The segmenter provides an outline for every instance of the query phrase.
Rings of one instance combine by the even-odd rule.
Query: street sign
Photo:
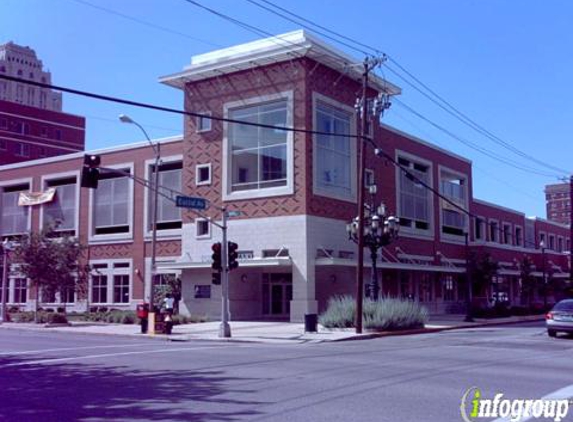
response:
[[[176,196],[176,206],[179,207],[195,209],[203,210],[207,208],[207,203],[206,199],[198,197]]]
[[[227,214],[227,216],[232,218],[233,217],[237,217],[241,216],[242,212],[240,211],[228,211]]]

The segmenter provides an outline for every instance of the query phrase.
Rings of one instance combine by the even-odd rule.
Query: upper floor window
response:
[[[352,143],[350,138],[335,135],[350,135],[352,127],[352,113],[322,102],[318,101],[315,108],[316,130],[322,132],[330,133],[334,135],[316,135],[315,155],[316,193],[347,199],[353,199],[353,173],[352,169],[353,159]]]
[[[510,244],[512,243],[511,236],[511,224],[504,223],[503,226],[503,233],[502,231],[503,237],[503,243],[506,244]]]
[[[228,127],[228,132],[230,160],[230,191],[235,192],[287,186],[287,132],[283,130],[232,123]],[[231,119],[275,126],[287,126],[287,99],[280,100],[249,106],[230,109],[228,113]]]
[[[430,186],[430,166],[399,156],[398,161],[401,167],[407,169],[408,173],[398,169],[399,175],[399,220],[401,225],[415,229],[424,230],[429,230],[431,223],[431,207],[432,203],[431,199],[430,192],[420,181]]]
[[[211,129],[211,124],[212,120],[208,117],[197,116],[196,121],[196,131],[199,132],[203,132],[210,131]],[[211,116],[210,115],[212,114],[209,112],[204,112],[200,114]]]
[[[160,165],[159,170],[159,192],[166,196],[158,195],[157,218],[157,230],[176,229],[181,228],[182,221],[181,214],[181,208],[177,207],[172,200],[168,199],[174,197],[173,192],[180,192],[182,185],[181,179],[182,177],[182,164],[180,161]],[[151,216],[152,212],[153,201],[149,200],[149,211],[148,215]],[[152,222],[149,218],[148,230],[152,230]],[[152,165],[150,174],[155,169]],[[152,195],[151,190],[148,194]]]
[[[198,164],[196,167],[196,185],[207,185],[211,184],[211,164],[209,163],[207,164]]]
[[[474,229],[475,237],[476,240],[483,240],[484,238],[484,223],[483,219],[479,218],[475,218],[475,225]]]
[[[563,252],[563,237],[559,236],[557,240],[557,251],[559,252]]]
[[[498,242],[499,240],[499,227],[498,222],[494,221],[490,221],[489,226],[489,241],[492,242]]]
[[[440,170],[440,191],[450,202],[443,200],[441,209],[442,215],[442,233],[447,234],[460,236],[464,234],[466,223],[466,216],[462,209],[467,209],[466,202],[467,192],[466,187],[467,183],[465,177],[445,170]]]
[[[29,207],[25,206],[19,206],[18,203],[19,193],[22,192],[29,191],[29,186],[28,183],[11,186],[5,186],[2,190],[0,205],[1,214],[0,227],[0,232],[2,236],[19,235],[24,233],[28,230],[29,211]]]
[[[49,188],[55,188],[56,192],[53,200],[43,206],[43,214],[44,224],[53,226],[56,231],[62,231],[75,233],[76,225],[76,202],[77,182],[75,177],[54,180],[50,180],[45,184]]]
[[[7,129],[8,127],[8,120],[5,118],[0,118],[0,129]]]
[[[544,245],[540,247],[546,247],[548,246],[546,242],[546,237],[545,233],[541,232],[540,234],[539,232],[539,244],[542,245]]]
[[[100,174],[98,189],[93,190],[94,205],[93,209],[94,227],[93,231],[94,235],[105,234],[129,233],[130,229],[130,206],[131,190],[129,177],[124,176],[120,176],[113,174]]]
[[[555,250],[555,236],[553,235],[549,235],[549,243],[548,248],[551,250]]]
[[[516,226],[515,229],[515,245],[518,246],[523,246],[523,239],[522,228],[518,226]]]
[[[29,157],[30,155],[30,148],[29,144],[27,144],[19,142],[15,142],[14,145],[15,151],[14,149],[14,154],[18,156],[25,157]]]

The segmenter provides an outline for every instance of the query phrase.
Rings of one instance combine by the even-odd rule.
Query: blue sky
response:
[[[272,0],[277,4],[331,29],[384,51],[410,72],[460,110],[504,141],[538,159],[569,171],[573,170],[572,118],[573,32],[569,29],[573,14],[573,4],[567,1],[421,0]],[[177,108],[182,108],[182,92],[157,83],[157,77],[181,71],[193,55],[260,38],[254,34],[208,13],[183,0],[0,0],[0,42],[11,41],[33,47],[52,73],[54,84]],[[556,181],[556,176],[541,176],[505,165],[470,148],[415,116],[395,102],[384,118],[385,122],[471,159],[474,164],[474,196],[534,215],[545,216],[543,186]],[[64,111],[87,116],[87,148],[91,149],[142,140],[136,127],[119,123],[117,116],[124,112],[143,124],[152,137],[170,136],[181,132],[182,124],[179,116],[127,107],[64,94]],[[456,135],[486,149],[495,156],[507,158],[545,173],[558,173],[513,154],[453,118],[386,69],[378,72],[404,89],[400,101]],[[288,32],[300,27],[256,7],[245,0],[197,0],[202,3],[272,33]],[[362,61],[363,56],[342,46],[338,46]]]

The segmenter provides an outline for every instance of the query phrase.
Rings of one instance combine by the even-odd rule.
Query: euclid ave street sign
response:
[[[206,199],[198,197],[176,196],[176,206],[179,207],[195,209],[203,210],[206,209],[207,203]]]

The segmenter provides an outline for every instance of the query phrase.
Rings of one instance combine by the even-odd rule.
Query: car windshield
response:
[[[568,300],[566,301],[562,301],[555,305],[554,310],[557,311],[573,311],[573,300]]]

